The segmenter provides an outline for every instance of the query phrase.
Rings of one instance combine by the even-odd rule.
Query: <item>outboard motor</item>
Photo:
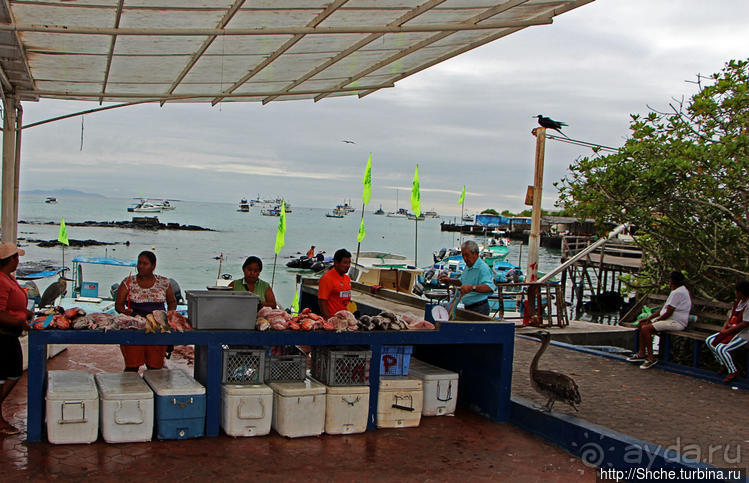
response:
[[[178,303],[182,303],[183,299],[180,286],[179,285],[174,279],[170,278],[169,277],[169,281],[177,302]]]
[[[447,252],[447,249],[445,248],[441,248],[438,253],[438,260],[440,260],[444,258]]]
[[[113,283],[110,288],[110,293],[112,297],[113,301],[114,299],[115,301],[118,290],[120,284],[118,283]]]
[[[310,269],[316,272],[317,272],[325,268],[325,263],[320,261],[315,261],[310,267]]]

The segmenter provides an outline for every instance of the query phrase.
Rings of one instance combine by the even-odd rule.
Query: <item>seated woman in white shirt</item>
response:
[[[630,362],[642,362],[640,369],[648,369],[656,365],[658,361],[653,354],[653,336],[662,331],[678,331],[683,330],[687,327],[689,315],[691,308],[691,298],[687,289],[684,285],[685,277],[681,272],[673,271],[670,275],[669,283],[671,291],[662,309],[641,320],[639,326],[639,352],[626,359]]]

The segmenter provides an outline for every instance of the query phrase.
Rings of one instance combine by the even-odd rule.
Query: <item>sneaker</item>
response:
[[[637,354],[633,354],[633,355],[626,358],[627,363],[628,362],[642,362],[646,360],[646,356],[641,356]]]
[[[654,366],[658,363],[658,360],[656,359],[654,360],[647,360],[640,365],[640,369],[648,369]]]

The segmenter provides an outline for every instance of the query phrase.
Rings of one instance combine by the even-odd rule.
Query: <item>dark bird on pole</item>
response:
[[[354,141],[348,140],[342,140],[343,143],[356,144]]]
[[[563,126],[567,126],[567,124],[563,122],[554,120],[548,117],[544,116],[540,114],[534,117],[538,118],[538,124],[542,127],[552,129],[558,132],[565,137],[568,137],[560,130]]]
[[[58,280],[47,287],[42,295],[40,302],[39,307],[43,307],[53,305],[56,299],[61,296],[66,292],[66,281],[71,279],[61,276]]]
[[[550,411],[557,400],[568,404],[577,411],[576,404],[581,404],[581,398],[578,387],[574,380],[570,377],[564,374],[553,371],[538,370],[538,363],[541,356],[547,348],[550,342],[551,337],[548,331],[543,330],[529,335],[541,341],[541,345],[534,357],[530,366],[530,379],[532,387],[540,394],[549,399],[548,400],[544,410]]]

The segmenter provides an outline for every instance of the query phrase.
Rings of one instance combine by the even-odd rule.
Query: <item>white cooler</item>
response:
[[[361,433],[366,430],[369,408],[369,396],[370,390],[369,386],[328,386],[326,397],[325,422],[325,433],[332,434],[346,434]]]
[[[270,432],[273,407],[273,390],[265,384],[247,385],[237,385],[223,384],[221,392],[222,409],[221,414],[221,426],[228,436],[258,436],[265,435]]]
[[[454,414],[456,407],[458,392],[458,381],[459,377],[458,373],[443,369],[415,359],[411,359],[409,375],[422,380],[423,384],[423,404],[422,415],[427,416],[449,415]]]
[[[421,417],[423,401],[423,385],[421,380],[408,376],[381,376],[380,381],[377,409],[377,428],[391,428],[414,427],[419,425]]]
[[[287,382],[275,382],[268,384],[274,392],[273,401],[272,427],[281,435],[292,438],[299,437],[320,435],[324,430],[325,423],[326,387],[321,383],[308,379],[303,381]]]
[[[118,372],[116,373],[98,373],[95,377],[99,389],[100,399],[100,422],[102,437],[107,443],[134,442],[151,441],[154,423],[154,399],[153,392],[141,377],[136,372]]]
[[[80,370],[54,370],[48,372],[48,386],[46,398],[46,417],[48,441],[55,444],[86,443],[95,442],[98,436],[99,420],[99,400],[93,374]]]

